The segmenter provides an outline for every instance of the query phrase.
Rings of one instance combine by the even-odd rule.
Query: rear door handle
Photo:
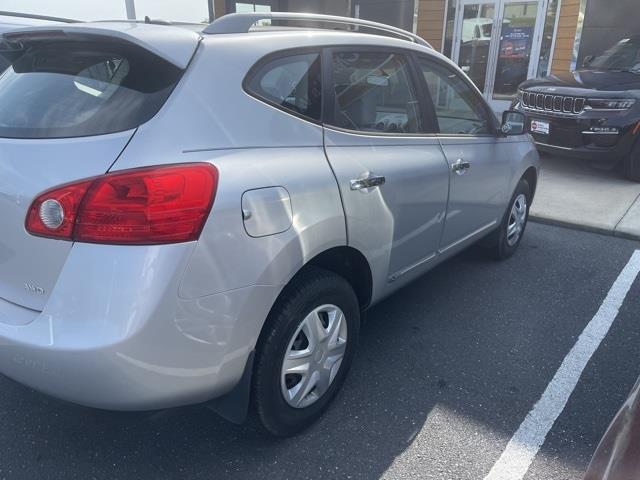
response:
[[[462,160],[463,159],[459,159],[451,165],[451,167],[452,171],[459,175],[463,175],[471,166],[470,162]]]
[[[385,177],[371,174],[369,174],[365,178],[353,179],[350,182],[350,186],[351,190],[360,190],[377,187],[383,185],[386,181]]]

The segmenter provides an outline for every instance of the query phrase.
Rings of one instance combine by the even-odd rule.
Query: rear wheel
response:
[[[313,268],[305,272],[285,290],[270,315],[265,333],[256,351],[256,362],[253,378],[252,398],[254,410],[262,426],[275,436],[290,436],[309,426],[322,415],[342,385],[355,353],[360,325],[359,307],[356,295],[348,282],[341,277],[325,270]]]
[[[623,164],[622,164],[625,176],[629,179],[636,182],[640,182],[640,140],[635,145],[628,157],[624,159]]]
[[[518,184],[514,193],[511,199],[507,210],[498,229],[491,234],[487,239],[484,244],[488,249],[493,257],[499,260],[508,258],[514,254],[518,247],[524,234],[528,220],[531,198],[531,194],[529,185],[526,180],[521,179]]]

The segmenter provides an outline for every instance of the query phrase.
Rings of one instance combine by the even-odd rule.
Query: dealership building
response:
[[[517,86],[525,79],[573,71],[581,65],[585,57],[601,53],[623,38],[640,33],[638,0],[305,0],[263,0],[255,2],[224,0],[212,0],[216,17],[231,12],[297,11],[350,16],[387,23],[415,32],[430,42],[433,47],[452,59],[468,74],[496,110],[505,109],[517,91]]]

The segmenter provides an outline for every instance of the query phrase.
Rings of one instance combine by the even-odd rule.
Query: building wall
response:
[[[552,73],[566,72],[570,70],[573,53],[573,49],[581,0],[562,0],[561,5],[552,66]],[[417,33],[433,45],[437,50],[441,50],[442,42],[443,28],[445,21],[446,0],[419,0],[418,21]],[[590,0],[594,1],[611,2],[611,0]],[[623,0],[622,1],[636,2],[639,0]]]
[[[446,0],[419,0],[418,11],[417,34],[430,43],[436,50],[440,51],[442,46],[442,39],[445,20],[445,10]]]
[[[561,0],[560,13],[556,38],[552,65],[551,69],[552,73],[561,73],[570,71],[573,54],[573,50],[578,21],[581,0]]]
[[[214,0],[214,10],[216,18],[220,17],[226,13],[226,1],[224,0]]]

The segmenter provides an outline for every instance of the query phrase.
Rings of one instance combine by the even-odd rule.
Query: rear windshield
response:
[[[0,74],[0,137],[19,138],[51,138],[99,135],[132,129],[147,121],[158,112],[184,71],[136,45],[121,42],[49,41],[22,43],[22,49],[6,70]]]

